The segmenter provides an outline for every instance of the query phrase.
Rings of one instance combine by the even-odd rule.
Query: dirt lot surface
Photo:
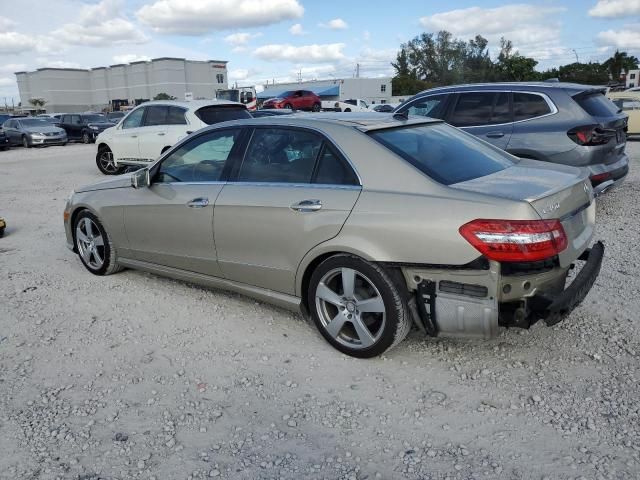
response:
[[[598,201],[598,235],[607,246],[602,273],[585,302],[565,321],[552,329],[539,324],[528,331],[504,330],[492,342],[426,339],[415,333],[385,357],[363,361],[346,357],[333,350],[300,316],[236,295],[210,290],[130,270],[107,277],[91,276],[65,244],[61,217],[65,198],[73,187],[102,179],[93,162],[94,147],[81,145],[0,152],[0,213],[10,225],[0,244],[0,478],[7,479],[304,479],[485,479],[631,479],[640,477],[640,336],[638,329],[640,306],[640,141],[627,146],[634,160],[627,182]]]

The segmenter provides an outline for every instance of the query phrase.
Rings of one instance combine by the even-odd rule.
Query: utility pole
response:
[[[358,62],[356,65],[356,71],[355,78],[359,78],[360,72],[360,66]]]
[[[579,63],[579,58],[577,53],[575,49],[572,49],[572,50],[575,55],[576,59],[576,63]]]

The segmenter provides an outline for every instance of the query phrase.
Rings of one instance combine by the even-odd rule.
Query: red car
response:
[[[273,108],[281,108],[303,110],[320,111],[321,107],[321,101],[320,97],[311,91],[303,90],[293,90],[289,91],[285,91],[277,97],[266,100],[263,104],[262,108],[268,109]]]

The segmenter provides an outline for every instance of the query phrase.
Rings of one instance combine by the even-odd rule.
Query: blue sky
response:
[[[617,48],[640,56],[640,0],[524,1],[516,3],[501,1],[436,1],[400,0],[394,2],[311,0],[60,0],[21,0],[17,9],[13,0],[0,0],[0,70],[0,97],[18,97],[13,72],[48,66],[86,68],[164,56],[227,60],[231,79],[241,84],[262,84],[268,81],[290,81],[300,76],[305,79],[353,76],[357,62],[362,76],[380,76],[393,74],[390,65],[401,43],[424,31],[448,30],[465,40],[478,33],[490,39],[490,46],[497,47],[501,36],[511,39],[520,52],[538,59],[541,68],[572,62],[577,54],[581,61],[606,59]]]

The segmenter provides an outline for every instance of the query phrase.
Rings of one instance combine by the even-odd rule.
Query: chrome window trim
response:
[[[189,182],[155,182],[151,185],[172,185],[170,186],[177,185],[224,185],[229,182],[223,181],[191,181]]]
[[[521,120],[496,124],[476,125],[457,127],[462,129],[473,128],[482,128],[508,125],[513,124],[513,125],[550,116],[557,114],[559,110],[547,94],[541,92],[537,92],[525,90],[495,89],[485,89],[481,90],[470,90],[452,91],[445,93],[448,94],[481,93],[521,93],[535,95],[542,97],[550,108],[551,112],[546,114]],[[415,103],[435,95],[441,95],[446,94],[441,92],[439,93],[434,92],[433,95],[425,95],[414,100],[410,103],[405,111]],[[444,89],[449,87],[440,87]]]
[[[362,190],[362,185],[349,185],[327,184],[301,183],[271,182],[247,182],[239,181],[241,182],[228,181],[227,185],[242,186],[267,187],[280,187],[303,188],[329,189],[352,190]]]

